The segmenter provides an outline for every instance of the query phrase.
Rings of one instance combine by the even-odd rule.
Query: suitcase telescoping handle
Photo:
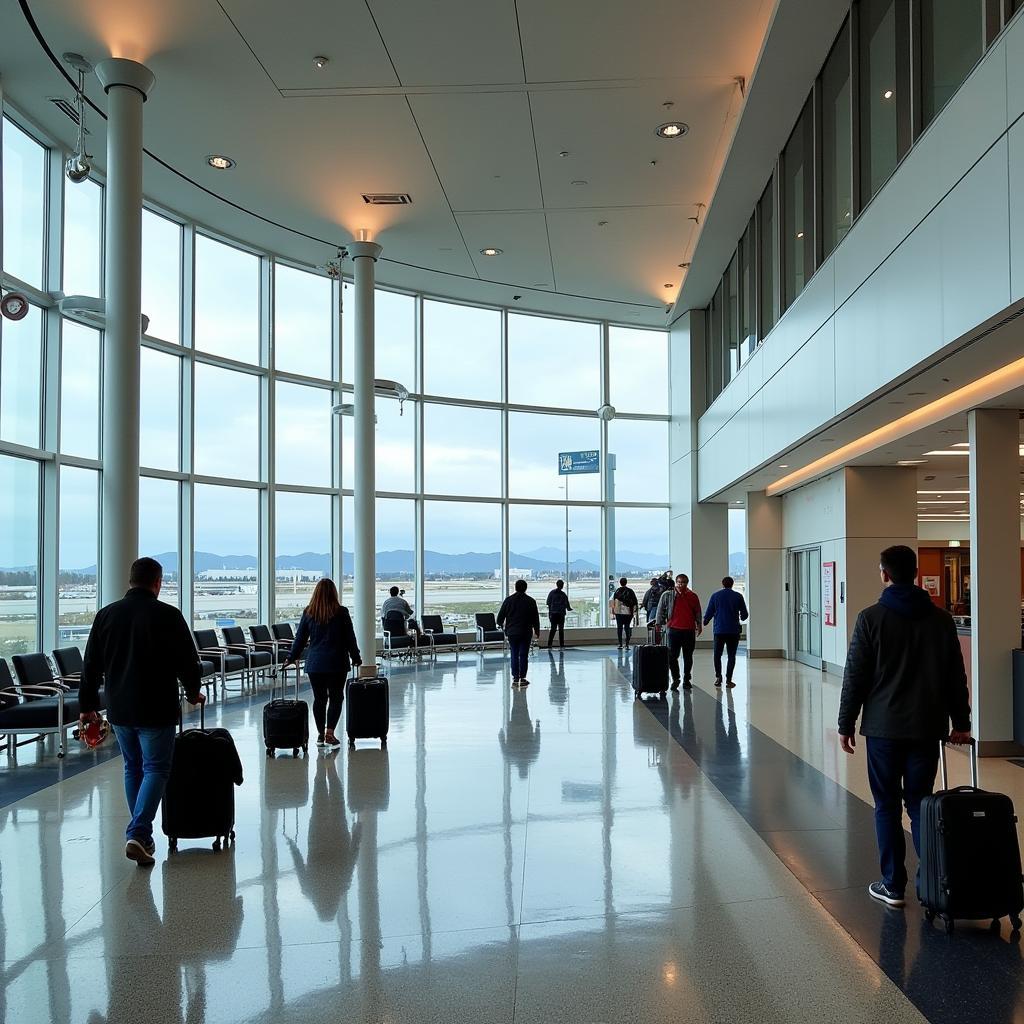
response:
[[[967,742],[969,753],[972,785],[976,790],[978,787],[978,760],[976,739],[972,737]],[[940,763],[942,790],[948,789],[946,752],[947,740],[943,739],[940,743]]]
[[[184,693],[181,693],[179,700],[179,720],[178,724],[179,728],[179,734],[183,733],[183,712],[182,703],[185,699]],[[205,703],[199,703],[200,715],[200,729],[205,729]]]
[[[271,673],[271,701],[275,700],[276,683],[279,676],[283,675],[281,683],[281,698],[285,700],[286,692],[288,671],[279,667],[275,667]],[[295,700],[297,701],[299,696],[300,674],[298,662],[294,663],[295,673]]]

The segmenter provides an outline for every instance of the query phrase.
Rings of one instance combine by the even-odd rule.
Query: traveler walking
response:
[[[302,614],[285,667],[298,660],[305,650],[305,670],[310,680],[314,698],[312,710],[318,736],[317,745],[336,747],[340,745],[336,730],[343,706],[345,684],[352,665],[361,666],[361,657],[349,612],[339,601],[337,589],[332,579],[323,578],[316,584],[309,603]]]
[[[504,629],[509,642],[511,663],[512,686],[527,686],[529,681],[526,677],[531,642],[535,635],[539,640],[540,630],[539,613],[536,601],[526,594],[527,582],[521,579],[515,582],[515,592],[503,601],[496,620],[498,626]]]
[[[125,793],[131,818],[126,830],[125,856],[142,867],[154,864],[153,821],[165,791],[170,771],[180,707],[180,685],[191,705],[205,703],[198,654],[189,627],[176,607],[157,600],[162,586],[162,565],[152,558],[137,559],[130,568],[129,589],[123,598],[102,608],[95,617],[87,643],[79,691],[80,719],[83,723],[97,720],[100,707],[99,690],[103,685],[108,719],[113,727],[123,756]]]
[[[551,649],[556,630],[558,631],[560,649],[564,649],[564,628],[567,612],[572,610],[568,597],[564,590],[565,582],[559,578],[556,582],[555,588],[549,592],[546,601],[549,620],[549,634],[547,648]]]
[[[701,618],[701,605],[698,597],[689,587],[689,577],[685,574],[678,574],[675,579],[674,588],[662,595],[657,609],[656,624],[667,628],[667,635],[669,651],[669,664],[672,681],[671,690],[678,690],[680,683],[679,655],[683,654],[683,689],[692,689],[692,665],[696,639],[702,631]]]
[[[629,587],[627,578],[623,577],[619,581],[619,587],[613,592],[610,604],[610,610],[616,621],[618,649],[629,646],[631,642],[633,621],[637,618],[639,604],[635,592]],[[625,643],[622,641],[625,635]]]
[[[907,808],[915,848],[920,855],[920,804],[933,788],[942,738],[959,745],[970,741],[971,716],[965,666],[953,618],[933,603],[928,593],[915,585],[917,570],[916,552],[901,544],[882,551],[879,569],[884,588],[878,602],[859,613],[849,646],[840,703],[838,726],[841,749],[853,755],[857,717],[861,716],[860,732],[866,739],[869,781],[875,805],[875,823],[882,878],[869,886],[869,895],[887,905],[902,908],[907,880],[901,801]]]
[[[741,631],[740,622],[748,619],[748,611],[743,596],[734,590],[734,579],[727,575],[722,581],[722,589],[712,594],[705,611],[703,622],[706,627],[713,619],[715,685],[719,688],[722,684],[722,655],[723,649],[727,650],[726,686],[730,688],[734,687],[733,677],[736,661],[736,657]]]
[[[662,592],[659,577],[651,578],[650,585],[645,592],[640,602],[645,611],[647,623],[653,623],[655,619],[658,605]]]
[[[381,619],[387,618],[388,614],[399,613],[403,616],[407,629],[411,628],[418,636],[422,636],[422,631],[417,621],[414,617],[414,610],[404,597],[404,591],[400,591],[397,586],[392,586],[389,591],[389,597],[384,600],[381,607]]]

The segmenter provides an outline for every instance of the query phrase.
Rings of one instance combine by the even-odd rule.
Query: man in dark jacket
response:
[[[722,687],[722,668],[721,661],[723,649],[727,650],[726,685],[730,688],[734,687],[733,677],[741,631],[740,623],[748,619],[748,612],[743,595],[734,590],[734,579],[728,575],[722,579],[722,589],[712,594],[705,611],[703,622],[706,627],[713,619],[715,686]]]
[[[564,589],[565,583],[560,578],[556,583],[555,589],[551,590],[548,595],[546,601],[549,619],[549,635],[547,647],[551,649],[556,630],[559,636],[559,647],[564,650],[564,628],[567,612],[572,610],[566,593]]]
[[[869,780],[875,803],[875,819],[882,878],[869,886],[870,896],[890,906],[903,907],[907,878],[901,800],[906,804],[915,847],[919,853],[920,801],[933,790],[941,739],[948,737],[953,744],[970,741],[971,718],[965,668],[955,626],[950,614],[935,606],[927,592],[915,585],[917,570],[916,552],[905,546],[893,546],[880,553],[880,575],[885,587],[878,603],[859,613],[847,655],[838,724],[841,748],[849,755],[855,753],[855,724],[862,711],[860,733],[866,737]]]
[[[126,831],[125,855],[141,866],[154,864],[153,822],[169,777],[180,705],[179,683],[191,704],[202,704],[206,699],[200,688],[201,672],[193,636],[179,610],[158,600],[162,582],[162,566],[152,558],[141,558],[131,565],[129,589],[124,598],[101,609],[96,616],[87,643],[79,693],[81,721],[96,720],[100,708],[99,689],[104,685],[107,713],[123,755],[126,798],[132,816]]]
[[[616,622],[617,631],[618,649],[628,648],[631,643],[633,621],[638,615],[638,607],[639,603],[635,593],[628,585],[626,576],[619,579],[619,587],[613,592],[610,602],[610,611]]]
[[[530,647],[534,635],[539,639],[540,632],[539,611],[536,601],[526,594],[527,582],[521,579],[515,582],[515,592],[503,601],[496,620],[498,626],[504,629],[509,643],[511,663],[512,686],[527,686],[529,681],[526,677]]]

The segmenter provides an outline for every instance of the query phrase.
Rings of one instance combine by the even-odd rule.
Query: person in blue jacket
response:
[[[734,687],[733,677],[741,629],[740,623],[748,619],[748,611],[743,596],[734,590],[734,581],[732,577],[727,576],[722,579],[722,589],[713,594],[707,604],[703,621],[706,627],[713,619],[715,684],[719,688],[722,684],[722,655],[723,649],[727,650],[726,681],[727,687]]]

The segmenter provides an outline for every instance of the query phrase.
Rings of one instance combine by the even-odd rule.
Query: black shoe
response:
[[[716,677],[714,686],[718,687],[722,687],[722,678],[720,677]]]
[[[735,688],[736,684],[731,680],[727,680],[726,683],[727,688]]]
[[[891,907],[897,908],[901,908],[905,906],[905,901],[904,896],[889,889],[882,880],[872,883],[868,888],[869,895],[873,898]]]
[[[679,682],[677,681],[671,685],[670,689],[673,691],[678,691],[679,687]]]
[[[691,682],[687,681],[682,684],[683,690],[692,690],[693,686]]]
[[[524,678],[519,681],[519,685],[520,687],[524,687],[529,685],[529,680]]]

